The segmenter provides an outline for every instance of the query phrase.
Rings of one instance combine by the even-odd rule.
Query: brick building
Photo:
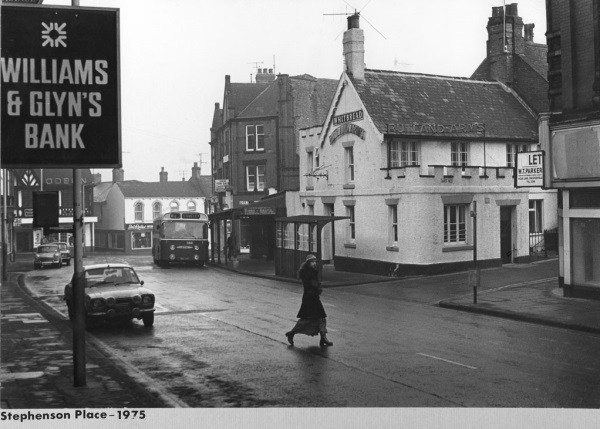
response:
[[[549,113],[545,114],[542,131],[546,136],[544,148],[546,152],[546,186],[559,190],[559,206],[558,210],[560,278],[565,296],[586,297],[600,299],[600,204],[600,3],[596,0],[579,0],[575,2],[547,0],[547,23],[549,99]]]

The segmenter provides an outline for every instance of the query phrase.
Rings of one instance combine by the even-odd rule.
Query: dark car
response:
[[[67,243],[63,242],[56,242],[52,244],[54,244],[58,245],[61,253],[61,259],[64,264],[69,265],[71,264],[71,255],[70,251],[69,246]]]
[[[124,263],[107,263],[83,266],[85,294],[85,315],[86,323],[95,320],[115,321],[120,320],[130,320],[135,318],[143,321],[144,326],[151,327],[154,321],[154,312],[155,296],[153,292],[143,286],[144,282],[139,279],[133,267]],[[68,310],[69,319],[73,320],[74,316],[73,295],[73,278],[70,283],[65,286],[64,295]]]
[[[45,244],[39,245],[34,256],[34,268],[38,269],[50,265],[48,266],[62,267],[62,259],[60,249],[57,244],[51,243],[53,244]]]

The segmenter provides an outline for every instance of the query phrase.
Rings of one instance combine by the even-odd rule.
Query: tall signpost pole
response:
[[[3,124],[11,125],[1,127],[0,168],[73,169],[73,212],[74,258],[73,297],[70,303],[73,328],[74,386],[85,386],[85,285],[83,281],[83,222],[84,218],[82,180],[83,168],[113,168],[122,166],[120,120],[119,31],[119,10],[112,8],[80,8],[78,0],[71,0],[73,7],[37,7],[2,2],[0,17],[2,68],[3,74],[0,89],[0,116]],[[96,41],[91,47],[88,40]]]
[[[83,279],[83,247],[82,236],[84,209],[82,206],[83,201],[81,189],[82,176],[80,169],[73,169],[73,212],[74,244],[74,265],[73,288],[73,301],[74,309],[73,332],[74,372],[74,387],[81,387],[86,385],[86,376],[85,323],[85,285]],[[72,6],[75,7],[79,6],[79,0],[72,0]]]
[[[2,239],[1,243],[2,247],[2,281],[6,281],[8,279],[7,270],[7,250],[8,245],[7,228],[8,221],[7,198],[7,193],[8,189],[7,180],[8,172],[5,168],[2,171],[2,192],[3,196],[2,211]]]
[[[480,270],[478,265],[477,252],[477,202],[473,200],[473,209],[471,213],[471,217],[473,218],[473,254],[474,268],[474,272],[472,272],[472,277],[470,282],[473,288],[473,303],[477,305],[477,291],[480,284]]]

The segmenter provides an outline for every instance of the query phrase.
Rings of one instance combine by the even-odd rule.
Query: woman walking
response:
[[[298,275],[302,281],[304,288],[301,307],[297,315],[299,319],[293,329],[285,334],[291,346],[295,345],[293,340],[295,334],[303,334],[313,336],[320,334],[320,347],[332,346],[334,344],[327,339],[326,314],[319,297],[322,291],[318,277],[317,259],[314,255],[309,254],[299,270]]]

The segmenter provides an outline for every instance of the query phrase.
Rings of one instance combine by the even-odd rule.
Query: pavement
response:
[[[86,386],[74,387],[72,334],[70,322],[47,307],[39,300],[33,299],[28,291],[25,274],[32,269],[31,257],[22,255],[7,265],[8,279],[2,282],[0,302],[1,326],[0,404],[2,409],[89,408],[175,408],[185,406],[153,384],[151,380],[108,353],[92,336],[86,335]],[[472,293],[442,300],[436,304],[444,308],[464,311],[587,332],[600,333],[600,301],[563,297],[556,278],[514,282],[510,285],[478,290],[476,303]],[[256,261],[242,256],[233,261],[209,264],[217,268],[231,270],[242,274],[284,281],[298,280],[275,277],[269,261]],[[397,281],[397,278],[342,272],[325,267],[322,274],[324,287],[338,287],[350,285]],[[486,270],[486,278],[500,280],[506,273],[503,268]],[[536,264],[522,264],[518,268],[526,279],[527,270],[533,270]]]

